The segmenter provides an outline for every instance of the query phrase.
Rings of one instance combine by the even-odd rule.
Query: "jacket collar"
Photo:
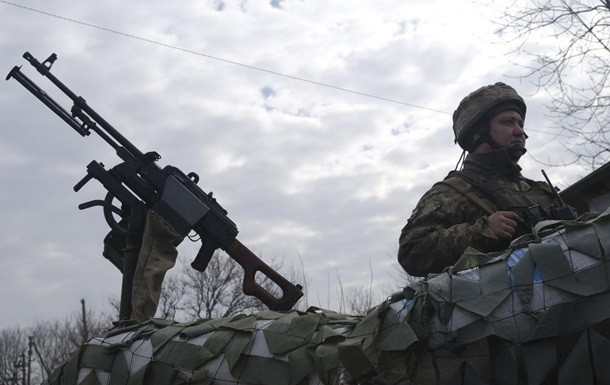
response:
[[[514,178],[519,177],[522,169],[519,165],[514,163],[510,157],[506,149],[495,150],[487,153],[472,153],[468,154],[464,161],[464,170],[471,170],[486,174],[495,174],[510,178]]]

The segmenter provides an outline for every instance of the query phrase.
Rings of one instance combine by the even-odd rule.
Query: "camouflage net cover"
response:
[[[571,384],[610,383],[610,365],[605,364],[610,354],[610,211],[590,219],[572,222],[546,222],[539,224],[531,235],[515,241],[510,249],[502,253],[484,254],[469,249],[456,265],[441,274],[417,282],[404,290],[402,298],[389,299],[373,309],[366,317],[354,317],[316,308],[303,312],[293,311],[285,313],[267,311],[254,314],[185,323],[152,319],[136,325],[114,329],[84,344],[63,367],[57,369],[48,382],[54,384],[110,385],[129,384],[263,384],[268,385],[305,384]]]

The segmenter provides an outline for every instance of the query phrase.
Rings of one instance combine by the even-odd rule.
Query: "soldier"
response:
[[[522,176],[518,161],[526,151],[525,144],[527,137],[524,128],[526,106],[523,100],[512,87],[499,82],[478,89],[464,98],[453,115],[453,128],[456,141],[467,154],[461,170],[450,172],[444,180],[434,185],[420,200],[400,235],[398,258],[404,269],[411,275],[424,276],[430,273],[439,273],[445,268],[455,263],[469,246],[483,252],[499,251],[507,247],[512,239],[531,232],[531,226],[538,221],[550,218],[554,199],[548,184],[528,179]]]

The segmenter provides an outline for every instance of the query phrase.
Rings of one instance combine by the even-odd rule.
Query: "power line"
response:
[[[9,5],[26,10],[73,23],[111,33],[121,36],[134,39],[168,48],[222,62],[246,68],[311,84],[380,100],[399,104],[444,114],[451,115],[449,112],[427,107],[362,92],[312,80],[282,73],[260,67],[250,65],[231,60],[218,57],[169,44],[107,28],[70,18],[14,3],[4,0],[0,0],[0,2]],[[528,131],[551,135],[562,136],[567,136],[561,134],[545,131],[528,128]]]
[[[271,70],[230,60],[165,43],[115,30],[59,15],[14,3],[4,0],[0,0],[0,2],[9,5],[29,11],[88,27],[149,43],[195,55],[238,66],[278,76],[311,84],[354,94],[384,101],[444,114],[452,115],[449,112],[418,105],[354,90],[345,88],[300,77],[286,74]]]

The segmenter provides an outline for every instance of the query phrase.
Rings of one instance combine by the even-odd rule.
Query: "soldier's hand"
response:
[[[518,223],[523,221],[517,214],[511,211],[497,211],[489,216],[487,220],[487,224],[494,234],[500,239],[511,239],[515,233]]]

